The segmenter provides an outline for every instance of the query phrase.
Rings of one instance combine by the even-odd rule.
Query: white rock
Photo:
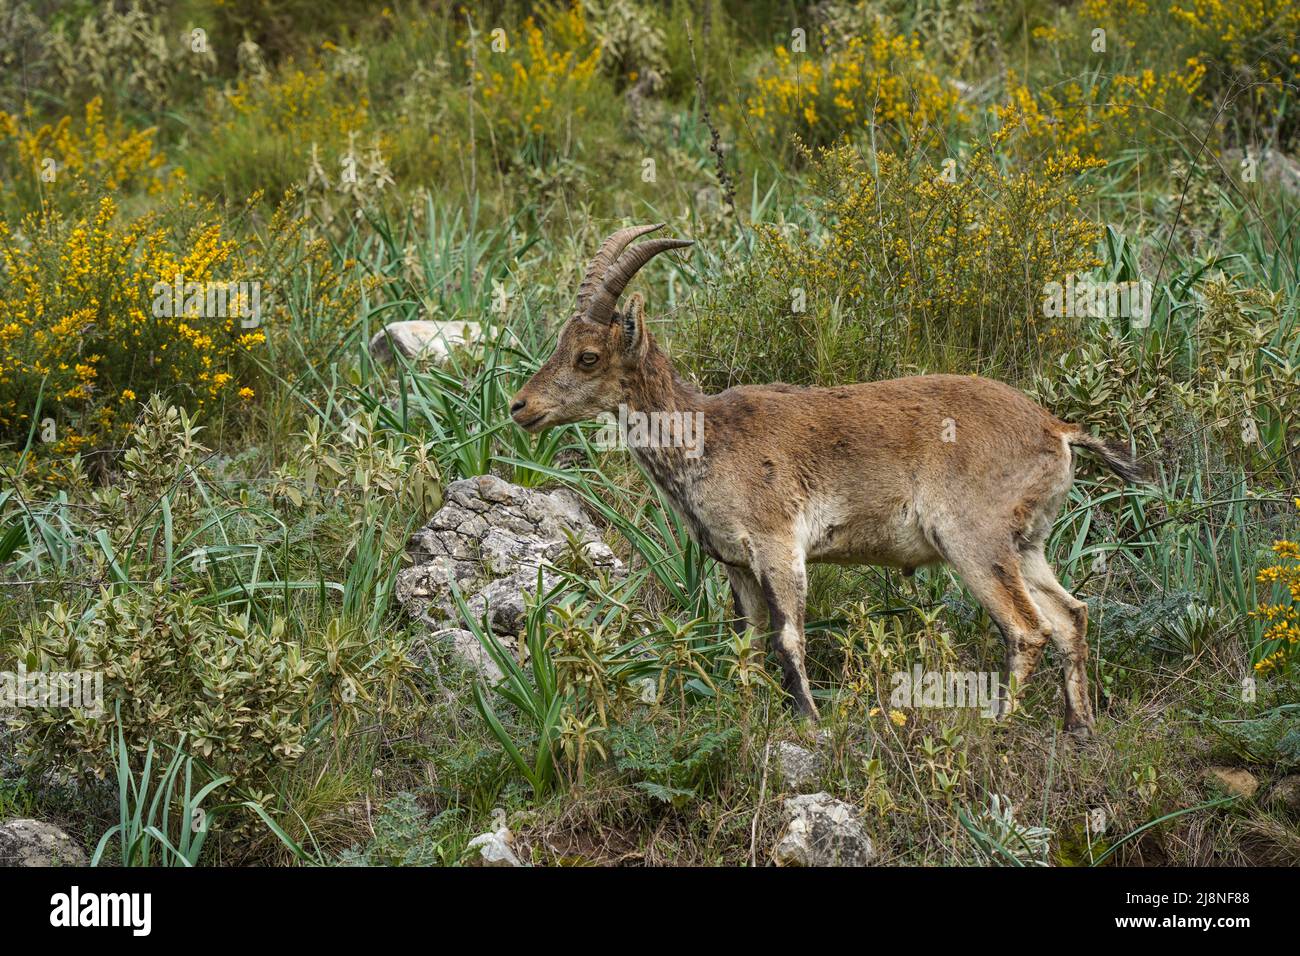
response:
[[[84,852],[66,833],[54,825],[33,819],[10,819],[0,823],[0,867],[36,867],[85,866],[87,862]]]
[[[369,344],[370,353],[377,361],[392,361],[394,347],[407,359],[430,359],[436,361],[445,360],[453,347],[474,345],[484,337],[480,323],[421,320],[410,320],[391,323],[374,335]]]
[[[515,853],[513,847],[513,833],[506,824],[504,810],[498,809],[493,813],[495,830],[487,832],[472,839],[467,846],[467,850],[479,852],[470,854],[466,865],[486,867],[520,867],[524,866]]]
[[[825,762],[822,755],[789,742],[781,742],[778,747],[778,756],[782,777],[789,786],[796,790],[807,788],[817,783],[821,775]]]
[[[876,854],[873,844],[863,827],[854,808],[824,792],[787,798],[784,805],[789,821],[785,833],[774,852],[777,865],[814,867],[835,866],[866,866],[871,864]]]
[[[433,626],[434,630],[448,638],[457,654],[486,677],[497,680],[501,675],[472,634],[464,630],[449,584],[455,581],[470,613],[478,621],[486,610],[493,633],[510,649],[525,620],[525,592],[537,590],[539,568],[544,589],[560,580],[550,565],[567,553],[570,534],[579,541],[587,561],[618,576],[625,570],[571,493],[562,490],[546,493],[513,485],[496,476],[488,475],[453,482],[445,490],[445,504],[406,545],[413,564],[399,572],[394,590],[398,600],[411,616]]]

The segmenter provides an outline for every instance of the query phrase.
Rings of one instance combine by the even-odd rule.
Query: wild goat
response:
[[[1091,449],[1125,480],[1140,480],[1141,472],[1126,450],[1063,422],[1008,385],[976,376],[926,375],[835,387],[805,388],[780,384],[739,386],[708,396],[679,377],[647,328],[642,295],[633,294],[624,313],[615,310],[619,296],[637,271],[657,254],[692,242],[662,238],[629,245],[663,224],[622,229],[607,239],[591,262],[553,354],[515,396],[509,412],[529,433],[613,412],[623,405],[641,412],[703,414],[703,453],[690,458],[681,447],[634,447],[630,450],[677,510],[701,548],[725,567],[740,615],[757,630],[770,632],[783,672],[783,685],[803,715],[817,715],[805,670],[804,617],[808,562],[887,565],[912,573],[917,567],[947,561],[1001,629],[1007,647],[997,712],[1002,717],[1014,706],[1014,691],[1028,680],[1050,638],[1064,660],[1065,726],[1085,735],[1094,723],[1086,676],[1087,606],[1061,586],[1044,557],[1044,541],[1073,481],[1074,448]]]

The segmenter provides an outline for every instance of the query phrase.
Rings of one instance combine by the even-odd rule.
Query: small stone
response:
[[[792,789],[801,790],[817,784],[824,768],[825,761],[822,755],[789,742],[781,742],[778,747],[778,756],[782,777]]]
[[[1279,806],[1293,813],[1300,813],[1300,775],[1290,775],[1279,780],[1270,790],[1267,798],[1269,803]]]
[[[789,798],[783,803],[789,820],[785,833],[774,852],[777,865],[814,867],[835,866],[870,866],[876,855],[873,844],[862,825],[854,807],[823,792]]]
[[[505,822],[505,811],[499,808],[493,811],[495,829],[474,838],[467,845],[468,858],[466,865],[484,867],[520,867],[524,866],[515,853],[513,847],[513,833]]]
[[[33,819],[10,819],[0,824],[0,867],[36,867],[87,866],[87,861],[84,852],[64,831],[54,825]]]
[[[1259,787],[1259,782],[1254,776],[1244,769],[1227,767],[1212,767],[1207,770],[1205,774],[1206,779],[1209,784],[1229,795],[1242,797],[1248,799],[1254,795]]]

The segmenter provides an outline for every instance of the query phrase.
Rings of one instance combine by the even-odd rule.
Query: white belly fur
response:
[[[906,513],[898,513],[883,521],[879,515],[849,515],[835,505],[813,501],[807,504],[795,520],[796,541],[810,562],[891,566],[910,569],[940,561],[941,557],[924,533],[915,508],[909,508]]]

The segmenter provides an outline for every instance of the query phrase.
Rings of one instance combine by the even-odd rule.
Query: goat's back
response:
[[[979,376],[922,375],[861,384],[818,388],[779,384],[735,387],[710,398],[705,402],[704,449],[712,473],[728,483],[752,512],[777,514],[813,506],[834,514],[853,515],[867,522],[891,524],[901,512],[948,516],[980,510],[1000,519],[1019,513],[1022,522],[1069,487],[1072,455],[1062,436],[1077,432],[1016,389]]]

